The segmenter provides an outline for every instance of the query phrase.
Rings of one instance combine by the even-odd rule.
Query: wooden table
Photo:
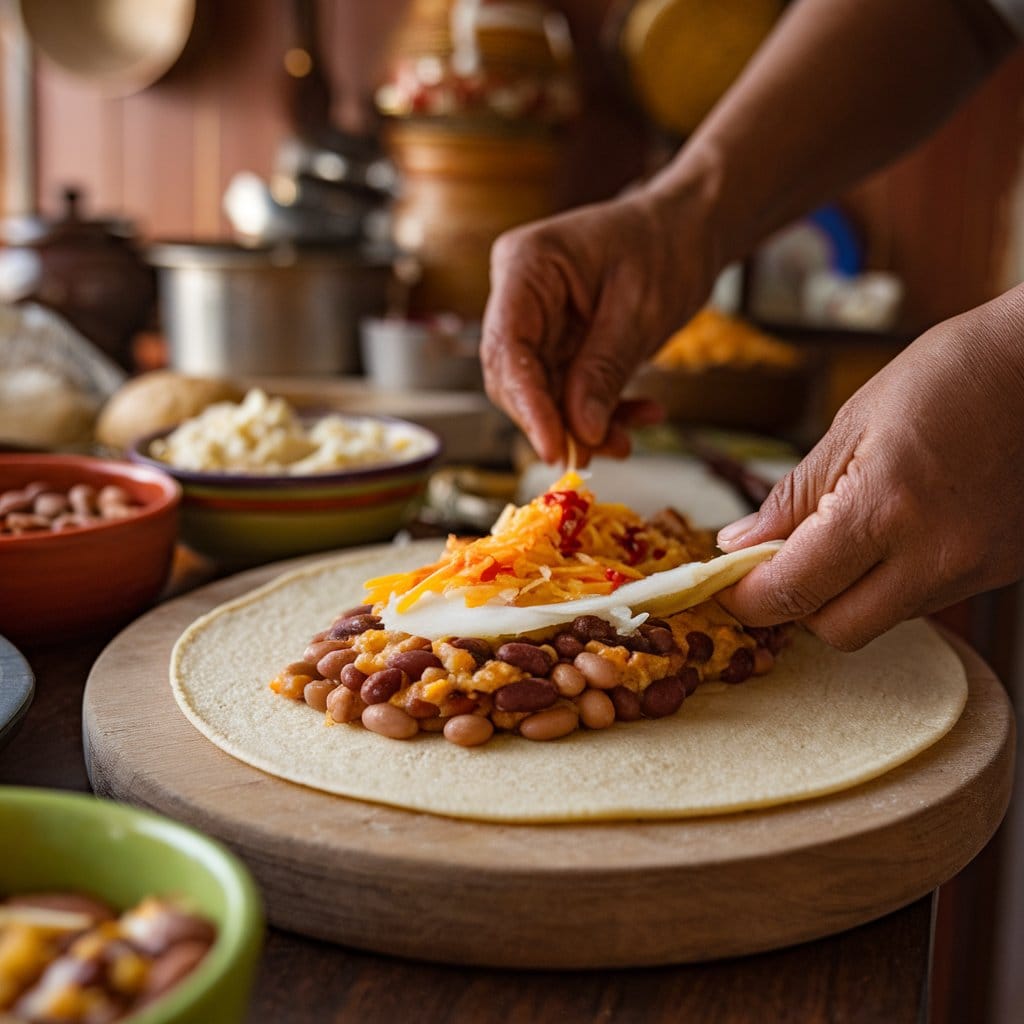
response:
[[[706,965],[593,972],[522,972],[446,967],[409,962],[320,943],[270,929],[253,997],[250,1021],[283,1024],[414,1021],[421,1022],[523,1022],[529,1024],[588,1022],[744,1022],[748,1021],[919,1024],[927,1019],[932,929],[936,900],[934,894],[892,915],[840,935],[778,952]],[[0,783],[88,791],[81,741],[81,698],[88,670],[109,636],[26,653],[37,678],[37,698],[10,745],[0,753]],[[171,591],[177,594],[209,578],[209,570],[192,561],[179,559]]]

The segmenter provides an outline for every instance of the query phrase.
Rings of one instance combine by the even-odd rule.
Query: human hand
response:
[[[1012,582],[1024,575],[1024,286],[983,306],[938,325],[913,343],[863,387],[840,411],[823,439],[802,462],[773,489],[760,511],[720,531],[719,545],[728,552],[770,539],[787,539],[782,550],[723,595],[723,603],[746,624],[763,626],[797,618],[830,645],[853,651],[906,618],[933,612],[976,593]]]
[[[630,450],[626,427],[658,420],[661,412],[650,402],[619,402],[619,396],[636,366],[661,345],[670,332],[694,312],[708,290],[715,271],[697,203],[674,200],[646,190],[611,202],[589,206],[510,231],[497,240],[491,256],[491,293],[484,320],[481,356],[488,395],[518,423],[542,458],[550,463],[566,456],[569,436],[577,440],[579,462],[584,465],[592,450],[623,456]]]

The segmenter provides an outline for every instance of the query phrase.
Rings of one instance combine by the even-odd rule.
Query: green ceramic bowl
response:
[[[128,908],[147,895],[176,896],[217,924],[217,941],[198,968],[162,999],[130,1018],[133,1024],[230,1024],[243,1020],[262,935],[262,912],[259,894],[247,870],[223,847],[189,828],[148,812],[89,796],[39,789],[0,786],[0,894],[46,890],[75,889],[89,892],[119,908]]]
[[[129,452],[131,460],[168,472],[182,486],[181,537],[191,548],[226,565],[244,566],[340,547],[387,540],[412,519],[424,496],[428,477],[441,452],[441,440],[426,428],[389,417],[357,417],[397,424],[404,431],[423,436],[426,452],[412,460],[331,473],[301,476],[265,476],[241,473],[208,473],[178,469],[148,455],[150,444],[169,430],[136,441]]]

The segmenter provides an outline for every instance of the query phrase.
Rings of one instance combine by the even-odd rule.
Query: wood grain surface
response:
[[[965,713],[950,734],[921,756],[872,783],[829,797],[771,810],[695,820],[550,826],[502,826],[447,819],[337,798],[275,779],[229,757],[200,736],[177,710],[167,680],[168,655],[178,635],[196,616],[276,575],[281,565],[260,569],[208,586],[158,608],[128,628],[99,657],[89,678],[82,709],[87,769],[96,792],[159,810],[225,840],[246,860],[262,885],[271,921],[282,928],[367,949],[442,962],[549,968],[638,965],[705,960],[771,949],[837,932],[907,905],[956,873],[981,849],[999,823],[1008,802],[1012,768],[1013,721],[1003,689],[976,655],[957,643],[971,689]]]

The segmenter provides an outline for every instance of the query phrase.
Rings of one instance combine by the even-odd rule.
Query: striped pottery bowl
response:
[[[392,418],[359,416],[360,420],[370,419],[401,425],[405,431],[421,434],[428,443],[425,453],[407,461],[361,467],[341,472],[305,475],[267,475],[181,470],[149,455],[150,444],[171,431],[163,431],[136,441],[130,449],[131,460],[160,468],[175,478],[182,488],[181,538],[190,548],[225,565],[242,567],[313,552],[389,539],[413,518],[422,501],[431,469],[441,454],[441,440],[425,427]]]

